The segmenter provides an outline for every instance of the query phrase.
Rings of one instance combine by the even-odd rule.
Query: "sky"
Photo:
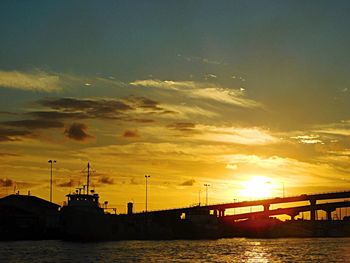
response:
[[[30,194],[49,199],[50,159],[58,161],[53,166],[53,201],[62,205],[66,195],[86,183],[86,166],[89,161],[92,167],[91,185],[109,204],[123,212],[127,202],[134,201],[136,211],[145,208],[145,174],[150,175],[148,182],[148,209],[155,209],[186,206],[205,202],[207,189],[210,203],[217,203],[277,196],[348,190],[350,186],[350,93],[349,81],[350,57],[350,35],[348,30],[350,5],[347,1],[82,1],[25,1],[3,0],[0,6],[0,196],[18,191],[22,194]]]

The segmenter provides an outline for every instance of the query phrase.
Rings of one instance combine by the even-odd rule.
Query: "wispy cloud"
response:
[[[195,123],[185,122],[175,122],[177,123],[173,123],[166,126],[171,129],[180,131],[185,132],[193,132],[196,125]]]
[[[181,54],[177,54],[177,57],[182,59],[188,62],[195,62],[208,64],[217,65],[228,65],[228,64],[222,61],[212,60],[207,58],[196,56],[186,56]]]
[[[319,143],[323,144],[322,140],[321,140],[319,135],[300,135],[298,136],[294,136],[290,138],[295,139],[300,143],[307,144],[315,144]]]
[[[32,91],[49,92],[56,92],[62,89],[60,75],[50,74],[43,71],[26,72],[16,71],[0,71],[0,87],[3,87],[17,89]]]
[[[152,88],[160,88],[173,90],[177,90],[187,88],[187,89],[196,88],[196,83],[192,81],[178,81],[164,80],[164,81],[156,79],[147,79],[145,80],[137,80],[130,83],[130,85],[136,86],[140,86]]]
[[[145,80],[137,80],[129,84],[133,86],[138,86],[152,88],[165,89],[180,92],[184,95],[190,97],[194,99],[202,99],[214,101],[228,104],[233,105],[244,108],[263,108],[262,104],[254,100],[247,98],[244,90],[240,89],[236,89],[226,88],[218,84],[200,82],[188,81],[174,81],[166,80],[150,79]]]
[[[115,183],[114,182],[113,178],[112,178],[108,176],[102,176],[98,179],[98,183],[103,184],[111,185]]]
[[[197,125],[196,129],[202,133],[194,135],[195,138],[200,140],[213,141],[225,143],[231,143],[247,145],[263,145],[275,143],[279,142],[278,138],[270,134],[268,131],[261,128],[254,128],[226,127],[220,127],[205,125]]]

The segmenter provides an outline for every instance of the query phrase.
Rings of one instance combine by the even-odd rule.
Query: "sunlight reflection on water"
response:
[[[186,240],[164,241],[124,241],[110,242],[82,243],[55,241],[32,241],[0,242],[0,262],[255,262],[339,262],[350,262],[350,238],[344,238],[340,239],[332,238],[297,239],[254,239],[235,238],[231,239],[207,240],[196,240],[192,241]]]

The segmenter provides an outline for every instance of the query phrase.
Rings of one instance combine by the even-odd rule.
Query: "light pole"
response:
[[[201,201],[201,190],[199,190],[199,195],[198,204],[200,207]]]
[[[210,184],[204,184],[204,185],[206,188],[206,206],[208,206],[208,186],[209,188]]]
[[[145,175],[146,183],[146,210],[145,210],[147,213],[148,203],[148,178],[150,178],[150,175]]]
[[[52,176],[53,170],[52,172],[53,168],[52,170],[53,166],[53,163],[56,163],[56,160],[49,160],[48,163],[50,163],[50,202],[52,202]]]
[[[237,199],[235,197],[234,199],[234,203],[236,203]],[[235,214],[235,207],[234,209],[234,216]]]

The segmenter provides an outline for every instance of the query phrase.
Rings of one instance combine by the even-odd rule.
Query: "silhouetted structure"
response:
[[[59,205],[55,204],[34,196],[25,195],[16,195],[9,195],[0,199],[0,239],[50,239],[59,237],[60,228],[59,213]]]
[[[133,203],[128,203],[127,214],[117,214],[115,209],[105,207],[99,203],[99,195],[94,192],[90,193],[82,192],[78,187],[77,192],[67,195],[68,201],[59,211],[59,206],[34,196],[12,195],[0,199],[0,234],[2,239],[37,239],[52,238],[60,236],[65,239],[76,240],[112,240],[135,239],[190,239],[232,237],[308,237],[331,236],[350,236],[350,222],[349,217],[339,218],[332,220],[332,211],[344,207],[350,207],[350,201],[343,200],[350,197],[350,191],[320,194],[258,200],[188,207],[137,213],[133,212]],[[225,215],[226,209],[250,206],[260,206],[260,211],[230,215]],[[301,212],[310,212],[310,220],[294,219]],[[319,210],[326,211],[326,220],[318,220],[314,215]],[[292,219],[283,222],[276,218],[270,217],[276,215],[289,215]],[[270,209],[272,204],[282,204],[284,203],[294,203],[289,207]],[[114,214],[106,213],[106,209],[113,209]],[[295,205],[296,202],[303,202],[302,206]],[[336,203],[335,199],[343,199]],[[323,199],[322,203],[316,202]],[[325,203],[327,199],[331,202]]]

